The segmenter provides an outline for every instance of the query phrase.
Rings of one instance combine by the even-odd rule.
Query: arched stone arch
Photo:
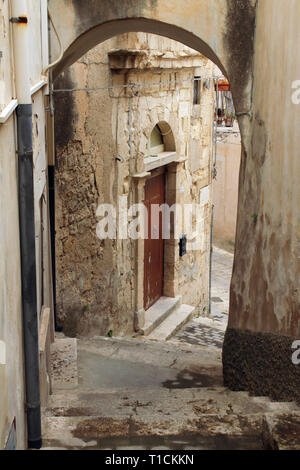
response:
[[[54,23],[59,34],[64,52],[61,60],[53,69],[54,79],[67,67],[73,63],[86,52],[98,44],[116,35],[128,32],[146,32],[162,35],[178,41],[200,52],[215,63],[231,81],[236,111],[241,112],[250,109],[250,97],[252,78],[251,74],[252,70],[254,34],[255,24],[255,0],[242,0],[237,3],[235,0],[190,0],[171,0],[167,3],[163,0],[101,0],[89,0],[88,5],[81,0],[49,0],[49,7]],[[51,41],[52,57],[59,57],[59,52],[58,42],[52,29]]]

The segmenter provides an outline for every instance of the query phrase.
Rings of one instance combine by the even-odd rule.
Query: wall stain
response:
[[[75,16],[79,18],[86,18],[88,23],[92,18],[99,18],[99,23],[104,23],[107,21],[122,19],[143,17],[143,12],[146,10],[155,11],[159,0],[124,0],[120,2],[120,0],[102,0],[100,3],[99,0],[90,0],[88,6],[88,14],[87,9],[86,2],[79,0],[73,0],[72,4],[75,11]],[[82,32],[84,28],[85,22],[80,20],[77,27],[78,32]]]
[[[54,93],[55,119],[55,139],[56,145],[60,148],[65,148],[74,137],[75,133],[75,126],[78,119],[77,107],[76,107],[74,94],[69,92],[60,92],[58,93]],[[67,89],[74,88],[75,85],[71,78],[71,73],[70,69],[66,69],[65,72],[58,77],[55,82],[55,89]]]
[[[228,57],[229,68],[231,85],[233,90],[236,103],[242,105],[244,90],[247,85],[251,75],[254,52],[254,36],[255,28],[256,8],[253,4],[253,0],[227,0],[227,7],[226,30],[224,34],[224,43]]]

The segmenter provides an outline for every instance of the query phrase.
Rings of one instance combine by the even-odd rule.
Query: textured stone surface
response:
[[[76,386],[78,383],[77,358],[77,340],[74,338],[56,338],[56,340],[51,346],[51,360],[52,372],[53,388],[61,387]]]
[[[288,414],[284,413],[272,415],[267,415],[264,420],[264,426],[263,439],[265,447],[274,450],[300,450],[300,412],[295,412],[292,414]]]
[[[267,333],[256,333],[229,328],[226,332],[223,349],[223,366],[224,382],[226,386],[233,390],[248,390],[251,394],[260,395],[266,395],[275,400],[294,400],[300,402],[300,366],[292,364],[292,356],[293,352],[292,345],[295,338]]]

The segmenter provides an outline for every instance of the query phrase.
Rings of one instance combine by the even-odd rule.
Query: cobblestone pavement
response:
[[[194,319],[183,327],[172,339],[172,341],[186,343],[200,346],[204,346],[215,349],[221,349],[223,343],[224,335],[228,320],[229,304],[229,293],[233,262],[233,255],[214,246],[213,253],[212,276],[212,299],[211,310],[210,321],[201,317]]]
[[[208,347],[214,349],[222,349],[223,340],[225,331],[219,330],[215,328],[207,326],[203,326],[197,318],[183,327],[171,340],[174,342],[186,343],[194,345]]]

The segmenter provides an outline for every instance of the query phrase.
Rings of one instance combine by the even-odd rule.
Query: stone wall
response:
[[[61,76],[56,82],[56,88],[103,87],[112,85],[117,88],[88,92],[56,93],[56,136],[57,152],[56,175],[56,249],[57,271],[57,310],[60,321],[68,334],[106,334],[111,330],[116,334],[132,334],[134,327],[134,314],[140,308],[137,265],[143,263],[143,250],[132,240],[99,240],[96,235],[96,211],[99,204],[110,203],[117,207],[120,196],[125,198],[127,207],[142,200],[138,180],[145,171],[144,157],[153,127],[159,122],[168,122],[175,136],[176,158],[183,161],[174,170],[168,165],[166,198],[181,204],[195,202],[200,203],[201,188],[209,187],[203,194],[201,247],[179,259],[178,241],[170,241],[165,250],[170,259],[165,259],[165,294],[182,295],[183,302],[195,305],[199,314],[208,307],[209,242],[210,238],[210,173],[212,136],[211,131],[213,88],[203,89],[201,105],[193,106],[193,75],[212,76],[212,63],[199,54],[173,41],[153,35],[132,33],[109,40],[91,51]],[[199,144],[193,151],[191,139]],[[168,269],[168,262],[173,263],[173,271]],[[172,171],[177,174],[172,184]],[[196,170],[191,172],[191,160]],[[132,87],[122,87],[129,84],[138,84]]]

